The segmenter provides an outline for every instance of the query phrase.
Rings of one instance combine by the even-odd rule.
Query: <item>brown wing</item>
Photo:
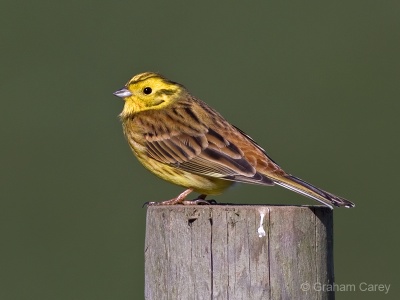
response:
[[[146,146],[150,157],[157,160],[188,172],[235,181],[266,185],[273,185],[273,181],[258,172],[249,162],[245,157],[243,151],[232,142],[211,128],[203,127],[201,131],[192,132],[189,134],[180,132],[175,134],[152,136],[148,136]]]

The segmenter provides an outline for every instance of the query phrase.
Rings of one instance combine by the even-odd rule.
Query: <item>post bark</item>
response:
[[[333,270],[333,213],[329,208],[318,206],[234,206],[226,205],[196,206],[150,206],[147,210],[145,251],[145,299],[303,299],[334,299],[334,291],[330,291],[329,287],[333,286],[334,275]]]

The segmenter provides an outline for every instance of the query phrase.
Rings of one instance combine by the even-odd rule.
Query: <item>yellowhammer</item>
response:
[[[152,172],[163,179],[188,189],[175,198],[161,202],[149,202],[150,205],[159,204],[170,205],[191,202],[184,200],[186,196],[193,191],[200,193],[197,203],[205,202],[205,197],[210,194],[219,194],[236,182],[250,183],[264,185],[278,185],[316,200],[331,208],[337,206],[354,207],[353,203],[347,200],[320,189],[302,180],[283,171],[266,153],[258,144],[242,131],[228,122],[217,112],[205,103],[191,95],[184,86],[178,83],[171,81],[156,73],[147,72],[135,76],[121,89],[113,94],[124,99],[126,103],[120,116],[122,121],[124,133],[133,152],[142,164]]]

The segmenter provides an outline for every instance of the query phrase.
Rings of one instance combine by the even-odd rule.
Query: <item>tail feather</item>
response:
[[[355,204],[343,198],[330,193],[316,187],[294,176],[290,175],[284,175],[286,176],[274,177],[273,180],[276,184],[293,191],[313,199],[318,201],[323,204],[333,209],[332,205],[340,207],[343,206],[348,208],[355,207]]]

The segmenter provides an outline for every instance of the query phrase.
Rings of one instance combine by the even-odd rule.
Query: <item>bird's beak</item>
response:
[[[132,94],[128,89],[124,87],[124,88],[118,90],[113,93],[114,95],[118,97],[123,98],[127,97],[132,96]]]

